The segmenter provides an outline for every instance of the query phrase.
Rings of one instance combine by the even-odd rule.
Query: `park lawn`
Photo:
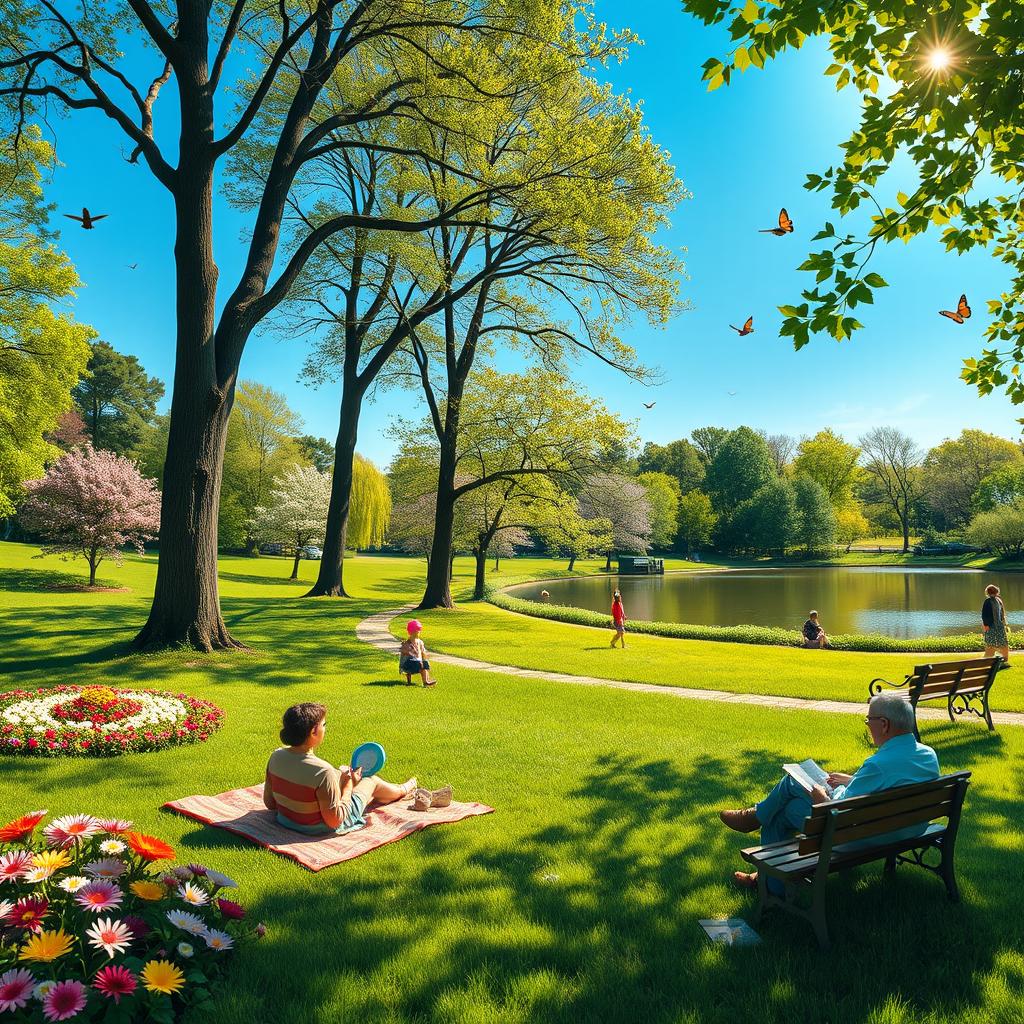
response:
[[[143,620],[154,572],[152,559],[131,559],[100,574],[131,591],[82,595],[43,589],[63,567],[53,559],[29,563],[30,547],[0,543],[0,669],[5,687],[96,681],[170,688],[214,700],[227,710],[225,727],[205,745],[108,760],[4,758],[0,778],[0,817],[47,805],[53,814],[85,811],[124,816],[173,843],[183,860],[206,862],[240,881],[239,899],[271,929],[265,941],[241,949],[207,1019],[223,1024],[268,1024],[282,1020],[398,1022],[654,1022],[658,1024],[819,1021],[835,1024],[976,1024],[1018,1021],[1024,986],[1024,921],[1016,911],[1024,862],[1021,803],[1024,732],[938,725],[927,730],[945,769],[975,771],[957,851],[963,904],[947,904],[939,880],[907,868],[883,883],[877,867],[853,871],[829,884],[834,951],[823,957],[803,923],[778,917],[765,921],[762,946],[734,951],[709,947],[696,919],[750,914],[752,901],[726,884],[750,838],[728,833],[716,820],[720,806],[743,806],[775,780],[782,760],[813,755],[829,768],[855,767],[869,751],[855,718],[666,699],[655,694],[579,688],[445,667],[437,690],[395,686],[394,659],[355,642],[352,629],[363,616],[417,596],[422,566],[403,559],[356,558],[346,568],[354,601],[301,600],[283,559],[222,560],[223,606],[232,630],[254,650],[204,657],[190,652],[128,657],[121,647]],[[434,829],[318,874],[158,807],[172,797],[258,782],[284,706],[302,699],[323,700],[333,711],[325,755],[340,762],[361,739],[378,738],[389,751],[388,777],[454,783],[458,798],[489,802],[496,814]],[[302,563],[307,583],[316,567]]]

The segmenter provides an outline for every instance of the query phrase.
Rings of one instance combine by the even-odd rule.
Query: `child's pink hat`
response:
[[[411,634],[418,631],[422,631],[422,625],[419,620],[413,619],[408,622],[407,627],[407,632]]]

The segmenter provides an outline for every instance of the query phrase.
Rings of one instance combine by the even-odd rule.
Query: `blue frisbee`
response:
[[[378,774],[384,766],[386,759],[385,751],[380,744],[373,742],[367,742],[358,746],[353,752],[350,766],[354,769],[362,768],[363,778]]]

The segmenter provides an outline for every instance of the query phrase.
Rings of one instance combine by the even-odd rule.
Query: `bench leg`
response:
[[[940,866],[940,874],[945,884],[947,891],[947,896],[951,902],[959,903],[960,901],[958,886],[955,876],[953,860],[953,852],[952,848],[947,849],[944,845],[942,855],[942,860]]]
[[[896,855],[890,855],[885,858],[884,874],[888,875],[895,873],[897,865],[897,859]]]
[[[821,949],[827,951],[830,947],[830,942],[827,925],[824,897],[824,887],[822,886],[816,891],[810,908],[809,917]]]
[[[756,926],[760,924],[764,914],[768,898],[767,882],[765,873],[759,869],[758,874],[758,902],[753,914],[751,925]]]
[[[986,691],[983,695],[983,705],[984,717],[990,731],[994,731],[994,725],[990,709],[988,692]]]

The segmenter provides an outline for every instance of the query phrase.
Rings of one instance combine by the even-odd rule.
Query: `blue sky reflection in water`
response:
[[[732,570],[719,572],[670,574],[660,577],[603,577],[560,580],[514,588],[515,596],[538,601],[542,586],[550,591],[551,602],[609,612],[613,588],[620,587],[628,618],[711,625],[749,624],[799,629],[811,608],[817,609],[827,633],[878,633],[900,638],[980,632],[984,587],[992,581],[1000,585],[1010,624],[1024,628],[1024,576],[1008,574],[995,579],[991,573],[971,570],[888,567],[844,567]]]

